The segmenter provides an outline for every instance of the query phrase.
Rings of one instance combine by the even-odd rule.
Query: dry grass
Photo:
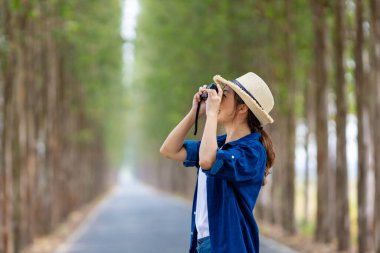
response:
[[[296,250],[300,252],[311,253],[337,253],[336,246],[335,242],[328,244],[324,244],[315,242],[311,236],[298,234],[294,235],[288,235],[285,231],[278,227],[264,222],[262,221],[258,221],[260,229],[260,234],[273,239]]]

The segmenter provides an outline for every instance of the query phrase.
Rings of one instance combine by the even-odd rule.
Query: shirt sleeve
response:
[[[219,148],[217,149],[216,158],[210,170],[203,170],[207,175],[212,176],[218,177],[226,179],[230,181],[240,182],[253,180],[258,181],[262,180],[265,167],[266,158],[266,154],[264,149],[258,146],[252,147],[248,145],[237,145],[239,146],[234,146],[229,149],[225,150]]]
[[[186,149],[187,153],[185,161],[183,161],[183,165],[186,167],[190,167],[195,166],[198,168],[199,168],[199,153],[200,141],[196,140],[185,140],[183,143],[183,147]]]

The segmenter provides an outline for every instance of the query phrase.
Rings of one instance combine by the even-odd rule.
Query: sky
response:
[[[137,17],[140,10],[140,6],[138,0],[121,0],[122,6],[121,34],[121,35],[126,41],[123,46],[124,71],[123,80],[124,85],[129,86],[131,85],[133,71],[134,53],[134,48],[133,41],[136,37],[136,33]]]
[[[140,8],[138,0],[122,0],[122,22],[121,33],[124,39],[134,39],[136,36],[136,30],[135,32],[137,21],[137,16],[139,12]]]

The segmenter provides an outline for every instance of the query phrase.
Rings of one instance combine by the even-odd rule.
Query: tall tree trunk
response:
[[[371,82],[373,98],[373,110],[372,116],[374,121],[373,128],[373,134],[374,153],[375,185],[374,227],[374,250],[376,253],[380,253],[380,156],[377,154],[380,154],[380,131],[377,129],[380,129],[380,75],[379,71],[380,65],[380,13],[378,9],[380,6],[380,0],[370,0],[370,11],[371,41],[371,45],[372,49],[371,56],[372,60],[371,65]]]
[[[357,194],[358,200],[358,244],[359,252],[366,252],[368,247],[367,239],[368,235],[367,220],[367,177],[368,163],[367,159],[368,149],[368,144],[365,139],[364,133],[365,125],[365,120],[369,119],[365,117],[366,111],[365,101],[363,98],[363,93],[366,89],[366,85],[364,80],[363,59],[363,43],[364,39],[363,28],[363,6],[361,0],[355,0],[356,8],[355,7],[356,25],[355,54],[355,72],[357,111],[358,133],[358,196]]]
[[[15,148],[13,171],[15,176],[13,179],[14,187],[14,200],[13,198],[15,214],[14,219],[15,224],[14,228],[15,234],[15,252],[19,252],[22,246],[26,243],[25,238],[25,224],[26,220],[24,218],[26,200],[25,195],[25,184],[26,176],[24,163],[25,159],[25,152],[26,140],[25,136],[26,130],[26,125],[24,112],[26,91],[25,82],[27,81],[25,77],[27,70],[24,63],[25,57],[25,41],[21,41],[17,51],[17,59],[15,68],[19,70],[15,76],[15,120],[16,118],[15,127],[16,125],[14,138]],[[25,29],[22,30],[26,33]]]
[[[58,223],[61,216],[60,212],[61,210],[61,203],[65,200],[60,198],[59,194],[61,187],[60,183],[62,178],[59,175],[61,174],[58,161],[59,156],[58,152],[59,144],[57,133],[57,120],[58,116],[57,103],[57,95],[59,78],[58,73],[59,69],[58,62],[58,57],[55,40],[50,32],[46,39],[46,53],[48,66],[47,85],[46,101],[47,111],[47,148],[48,152],[47,157],[48,167],[51,171],[51,176],[50,187],[52,196],[50,221],[51,228],[55,227]],[[52,10],[48,10],[51,17],[46,17],[46,24],[48,31],[52,31],[56,26]]]
[[[282,192],[282,183],[284,167],[282,162],[278,161],[284,161],[285,157],[284,154],[284,150],[286,150],[285,143],[285,120],[282,114],[282,107],[276,107],[276,105],[273,109],[273,118],[276,118],[276,124],[271,124],[270,128],[272,133],[273,141],[276,145],[275,149],[276,151],[276,156],[274,165],[272,169],[272,176],[270,184],[270,196],[269,211],[268,209],[270,223],[277,225],[281,225],[282,223]],[[273,94],[275,101],[279,101],[280,95],[280,87],[279,82],[272,82],[276,85],[273,90]]]
[[[316,128],[317,150],[317,173],[318,177],[317,192],[317,223],[315,236],[317,241],[328,242],[332,241],[331,230],[331,219],[329,215],[329,209],[330,205],[329,200],[329,194],[330,190],[328,164],[328,141],[327,108],[328,104],[327,95],[328,85],[327,87],[326,41],[326,34],[327,28],[325,11],[326,11],[326,1],[311,1],[312,5],[314,32],[314,46],[313,44],[315,63],[315,71],[316,101]]]
[[[0,158],[0,252],[4,252],[4,246],[2,238],[4,232],[3,223],[3,216],[4,218],[3,209],[4,211],[3,206],[5,205],[4,192],[4,180],[3,182],[4,174],[4,164],[3,155],[1,155]],[[3,145],[4,133],[3,128],[4,130],[3,123],[3,104],[4,103],[0,102],[0,154],[4,154],[3,151]],[[2,73],[0,73],[0,101],[4,101],[3,90],[4,85],[2,77]]]
[[[347,93],[345,80],[344,53],[345,48],[344,41],[344,32],[345,28],[344,23],[344,15],[345,9],[343,0],[336,0],[335,5],[335,25],[334,40],[336,75],[336,102],[337,106],[336,125],[337,143],[336,150],[337,154],[336,161],[336,210],[339,210],[339,214],[336,215],[336,231],[338,242],[338,250],[349,250],[350,246],[350,231],[348,199],[348,183],[347,168],[346,145],[346,127],[347,105],[346,95]]]
[[[283,158],[281,150],[283,150],[283,139],[284,135],[283,128],[284,124],[283,121],[284,121],[282,117],[280,117],[280,108],[274,107],[273,110],[273,117],[278,119],[276,124],[272,124],[271,128],[273,133],[272,138],[273,136],[273,143],[276,143],[276,160],[274,165],[272,169],[273,173],[271,174],[272,176],[270,183],[270,198],[269,207],[267,211],[269,214],[269,219],[270,223],[275,224],[281,224],[281,216],[282,218],[281,211],[281,188],[282,190],[281,184],[282,172],[283,172],[282,168],[282,164],[277,161],[282,161]],[[276,87],[273,92],[273,94],[275,101],[278,96],[278,87]]]
[[[283,161],[286,159],[284,150],[288,147],[285,146],[286,140],[286,121],[285,117],[276,117],[278,118],[273,137],[274,137],[275,143],[277,143],[276,154],[276,162],[273,170],[271,186],[271,223],[278,225],[283,225],[283,216],[282,212],[284,203],[282,191],[284,186],[284,171],[285,167],[283,163],[278,161]],[[272,116],[280,115],[278,107],[276,112],[278,112]]]
[[[10,47],[6,57],[6,64],[3,69],[4,77],[4,124],[2,145],[3,155],[3,173],[1,176],[1,182],[0,187],[2,187],[3,196],[2,217],[2,223],[3,231],[1,239],[3,243],[4,252],[9,253],[14,253],[14,224],[13,219],[14,211],[13,200],[14,196],[13,187],[13,157],[14,145],[13,141],[15,134],[14,130],[15,126],[14,116],[16,113],[14,109],[15,107],[15,86],[14,79],[15,73],[13,64],[17,61],[15,55],[17,42],[14,34],[12,28],[15,24],[14,18],[10,13],[8,3],[4,3],[4,21],[5,19],[4,27]]]
[[[13,108],[15,108],[14,103],[14,97],[13,82],[11,78],[11,73],[6,73],[8,74],[6,79],[4,93],[5,100],[4,101],[4,137],[2,145],[3,145],[4,157],[4,168],[1,185],[3,186],[4,200],[2,210],[3,215],[2,215],[3,234],[1,239],[3,240],[4,248],[6,253],[13,253],[14,249],[13,212],[14,214],[13,201],[14,194],[13,191],[13,174],[12,170],[13,162],[13,150],[14,150],[12,141],[15,135],[14,130],[14,117],[15,113]]]
[[[5,251],[3,238],[4,232],[3,224],[4,214],[3,212],[5,203],[4,194],[4,161],[3,156],[4,152],[3,145],[3,141],[5,137],[4,132],[4,102],[5,98],[4,94],[5,82],[5,78],[4,74],[5,68],[5,63],[4,59],[6,58],[6,53],[2,50],[3,46],[0,40],[0,252],[2,253]],[[5,0],[0,0],[0,34],[4,34],[5,18],[4,20],[5,14]]]
[[[294,28],[292,13],[292,3],[290,0],[286,0],[285,3],[285,45],[284,49],[285,55],[286,77],[286,81],[288,89],[286,117],[286,152],[286,163],[284,173],[285,175],[284,180],[284,184],[282,189],[283,193],[283,203],[282,207],[283,217],[283,228],[291,234],[296,233],[294,212],[295,196],[295,151],[296,147],[295,143],[296,135],[295,137],[296,129],[295,104],[295,99],[297,95],[294,62],[294,54],[295,52],[294,47],[293,26]]]

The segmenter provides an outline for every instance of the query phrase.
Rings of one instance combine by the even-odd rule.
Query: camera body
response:
[[[212,83],[206,86],[208,87],[205,88],[209,89],[213,89],[216,90],[217,94],[218,93],[218,89],[216,84],[214,83]],[[206,93],[202,93],[201,96],[201,100],[207,100],[208,96],[208,94]]]

